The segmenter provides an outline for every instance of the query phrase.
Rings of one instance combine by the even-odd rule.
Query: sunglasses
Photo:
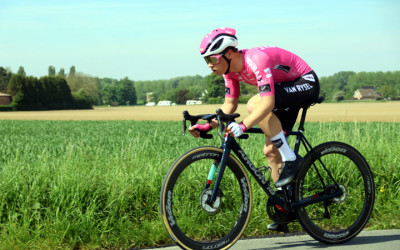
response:
[[[217,64],[218,62],[219,64],[220,58],[224,55],[222,54],[223,55],[219,54],[215,54],[217,55],[213,55],[205,57],[204,58],[207,64],[211,64],[210,63],[213,65]]]

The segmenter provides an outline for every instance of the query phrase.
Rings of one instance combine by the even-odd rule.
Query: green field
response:
[[[172,243],[162,224],[159,212],[159,195],[164,176],[176,158],[191,148],[204,145],[219,145],[220,141],[217,135],[213,140],[196,139],[190,136],[182,137],[182,122],[110,121],[30,121],[0,120],[0,249],[106,248],[137,248]],[[400,142],[400,123],[378,122],[353,123],[333,122],[319,123],[306,123],[306,134],[313,145],[330,140],[343,141],[357,148],[366,158],[374,173],[376,188],[376,200],[374,212],[366,229],[400,228]],[[266,199],[253,180],[254,206],[251,220],[244,236],[267,235],[266,225],[270,222],[265,211]],[[262,153],[263,136],[255,135],[254,139],[240,142],[257,167],[267,164]],[[290,227],[293,232],[302,230],[297,222]]]

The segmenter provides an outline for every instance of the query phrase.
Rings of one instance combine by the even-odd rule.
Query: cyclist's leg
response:
[[[282,130],[286,131],[290,131],[295,123],[299,109],[292,109],[287,110],[279,109],[275,110],[269,114],[258,124],[265,134],[266,136],[265,144],[263,150],[264,153],[267,158],[269,165],[271,168],[271,173],[274,183],[278,180],[280,174],[279,170],[282,165],[282,157],[280,152],[273,142],[268,138],[272,137],[267,135],[275,135],[280,134]],[[260,96],[257,94],[250,99],[247,104],[247,108],[249,113],[251,114],[260,101]]]
[[[272,112],[266,117],[258,124],[263,131],[266,135],[266,139],[263,151],[268,161],[268,163],[271,168],[271,175],[274,182],[280,177],[278,171],[282,164],[282,159],[280,154],[276,146],[272,143],[267,134],[271,134],[276,135],[282,131],[282,127],[280,121],[276,115]],[[247,108],[249,113],[251,114],[257,106],[260,100],[260,96],[261,95],[257,94],[250,99],[247,104]]]
[[[291,130],[291,129],[295,121],[291,116],[297,117],[298,112],[301,107],[308,105],[315,101],[318,97],[319,93],[319,85],[318,78],[312,70],[311,72],[293,81],[278,83],[275,84],[275,114],[281,113],[280,119],[282,123],[282,117],[290,117],[291,123],[288,129]],[[295,160],[285,162],[282,166],[282,172],[278,180],[275,184],[277,187],[281,187],[290,183],[294,178],[296,174],[297,168],[300,165],[301,158],[296,156]],[[288,111],[288,115],[284,113]]]
[[[263,129],[264,133],[269,127],[274,126],[279,130],[274,132],[276,134],[282,131],[282,127],[287,131],[291,130],[296,120],[298,111],[294,113],[292,109],[289,113],[288,111],[282,112],[278,111],[270,114],[258,125]],[[271,176],[274,182],[278,180],[280,173],[280,169],[282,165],[282,158],[280,153],[278,149],[271,141],[266,134],[265,141],[263,152],[267,159],[269,166],[271,169]],[[278,223],[274,221],[266,227],[268,230],[282,232],[287,233],[288,229],[287,224],[282,223]],[[258,94],[250,99],[247,105],[248,112],[251,113],[254,109],[254,105],[257,105],[257,102],[260,98]]]
[[[261,121],[258,124],[264,133],[265,134],[270,136],[271,137],[275,135],[276,135],[282,131],[282,127],[280,122],[276,115],[272,112],[271,112]],[[247,109],[250,114],[256,109],[259,104],[261,100],[260,94],[256,94],[248,101],[247,105]]]
[[[266,140],[264,148],[264,152],[270,164],[271,169],[271,175],[275,183],[278,179],[281,171],[280,170],[282,163],[278,149],[274,145],[266,136]],[[291,131],[296,121],[299,109],[290,109],[288,110],[278,110],[274,111],[275,114],[281,122],[284,131]],[[267,226],[267,230],[282,232],[286,233],[289,231],[288,227],[286,223],[281,223],[273,222]],[[271,155],[277,158],[279,157],[279,165],[270,163],[270,155]]]
[[[271,176],[274,182],[276,182],[279,177],[279,169],[281,168],[282,164],[282,159],[278,150],[274,144],[269,140],[267,136],[266,135],[265,142],[263,152],[267,159],[269,166],[271,169]]]

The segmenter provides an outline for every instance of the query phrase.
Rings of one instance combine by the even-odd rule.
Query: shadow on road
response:
[[[275,247],[271,247],[252,249],[253,250],[263,250],[276,249],[276,246],[279,245],[279,248],[288,248],[286,249],[295,248],[331,248],[347,246],[347,247],[354,246],[360,246],[370,244],[377,244],[389,242],[394,241],[399,241],[400,237],[400,234],[396,234],[394,235],[390,235],[370,236],[360,235],[350,241],[343,244],[329,245],[313,240],[296,241],[290,242],[275,243]]]

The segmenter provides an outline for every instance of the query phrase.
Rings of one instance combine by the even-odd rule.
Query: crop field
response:
[[[221,105],[195,105],[193,106],[163,106],[159,107],[155,106],[151,107],[142,106],[122,107],[98,107],[93,110],[68,110],[56,111],[0,112],[0,119],[15,120],[123,120],[156,121],[177,121],[182,119],[182,111],[187,110],[191,113],[196,114],[211,113],[218,109]],[[355,102],[351,103],[325,103],[316,105],[309,109],[307,121],[325,121],[329,122],[336,121],[351,122],[355,121],[359,122],[372,121],[400,122],[400,102]],[[242,104],[238,107],[237,113],[241,114],[243,118],[247,115],[246,105]]]
[[[193,106],[110,108],[99,108],[81,111],[0,112],[0,249],[60,249],[138,248],[172,243],[162,223],[159,213],[159,195],[164,176],[175,159],[191,148],[207,145],[218,146],[221,142],[215,130],[212,140],[196,139],[188,135],[183,138],[181,116],[184,108],[195,114],[213,112],[218,106]],[[400,103],[365,103],[321,104],[310,109],[305,134],[313,145],[332,140],[342,141],[358,149],[366,158],[374,174],[376,189],[376,198],[374,211],[366,229],[377,229],[400,228],[400,144]],[[245,232],[244,237],[267,235],[266,227],[270,222],[265,210],[266,198],[253,179],[254,204],[251,220]],[[263,137],[255,135],[251,140],[242,140],[241,145],[256,166],[267,165],[262,153]],[[302,231],[300,225],[296,222],[289,225],[291,231]],[[239,113],[245,114],[245,106],[240,106]]]

